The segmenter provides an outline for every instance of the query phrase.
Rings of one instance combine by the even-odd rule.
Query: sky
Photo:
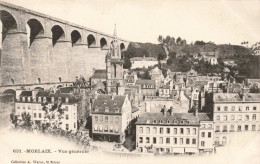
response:
[[[116,22],[118,36],[130,41],[158,43],[157,39],[159,35],[169,35],[176,38],[180,36],[181,38],[186,39],[188,43],[193,42],[197,40],[210,41],[220,44],[226,44],[230,43],[239,45],[243,41],[249,41],[250,45],[260,40],[260,0],[221,0],[217,1],[207,0],[199,0],[195,2],[190,0],[183,0],[181,1],[171,0],[87,0],[2,0],[7,2],[33,10],[55,17],[77,24],[91,28],[109,34],[113,34],[114,25]]]

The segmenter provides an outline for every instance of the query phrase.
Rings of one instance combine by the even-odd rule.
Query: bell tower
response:
[[[114,33],[112,42],[111,43],[110,49],[107,54],[106,59],[106,63],[107,81],[107,90],[108,94],[115,93],[117,94],[118,92],[118,87],[122,86],[123,84],[123,64],[124,62],[122,58],[121,57],[121,51],[118,42],[117,36],[116,25],[115,26]]]

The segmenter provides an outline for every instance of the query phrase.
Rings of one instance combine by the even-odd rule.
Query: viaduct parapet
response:
[[[75,76],[83,76],[88,79],[91,76],[93,68],[98,69],[105,69],[105,57],[110,46],[113,36],[85,27],[81,26],[43,14],[20,7],[4,2],[0,2],[0,13],[2,25],[2,51],[0,57],[0,87],[15,85],[51,83],[68,82],[75,81]],[[120,50],[124,51],[129,45],[129,41],[119,38]]]

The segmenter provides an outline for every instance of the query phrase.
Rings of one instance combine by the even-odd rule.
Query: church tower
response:
[[[113,37],[113,41],[111,43],[110,49],[107,54],[106,59],[106,64],[107,82],[107,90],[108,94],[115,93],[117,94],[118,92],[118,87],[122,86],[123,84],[123,64],[124,62],[121,56],[121,51],[118,42],[117,37],[116,24]]]

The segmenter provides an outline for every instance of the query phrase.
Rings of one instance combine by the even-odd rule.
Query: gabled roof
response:
[[[212,115],[208,113],[198,113],[199,122],[200,121],[212,121]]]
[[[92,109],[92,113],[107,114],[116,114],[116,109],[120,110],[118,114],[122,114],[122,107],[125,101],[126,97],[126,95],[98,95],[97,99],[95,101]],[[109,110],[109,112],[108,113],[104,111],[107,107]],[[98,109],[98,111],[94,110],[97,109]]]
[[[139,111],[139,108],[135,106],[132,106],[132,113]]]
[[[146,84],[155,85],[156,84],[155,80],[143,79],[139,79],[136,81],[136,85],[144,85],[142,84],[148,85]]]

